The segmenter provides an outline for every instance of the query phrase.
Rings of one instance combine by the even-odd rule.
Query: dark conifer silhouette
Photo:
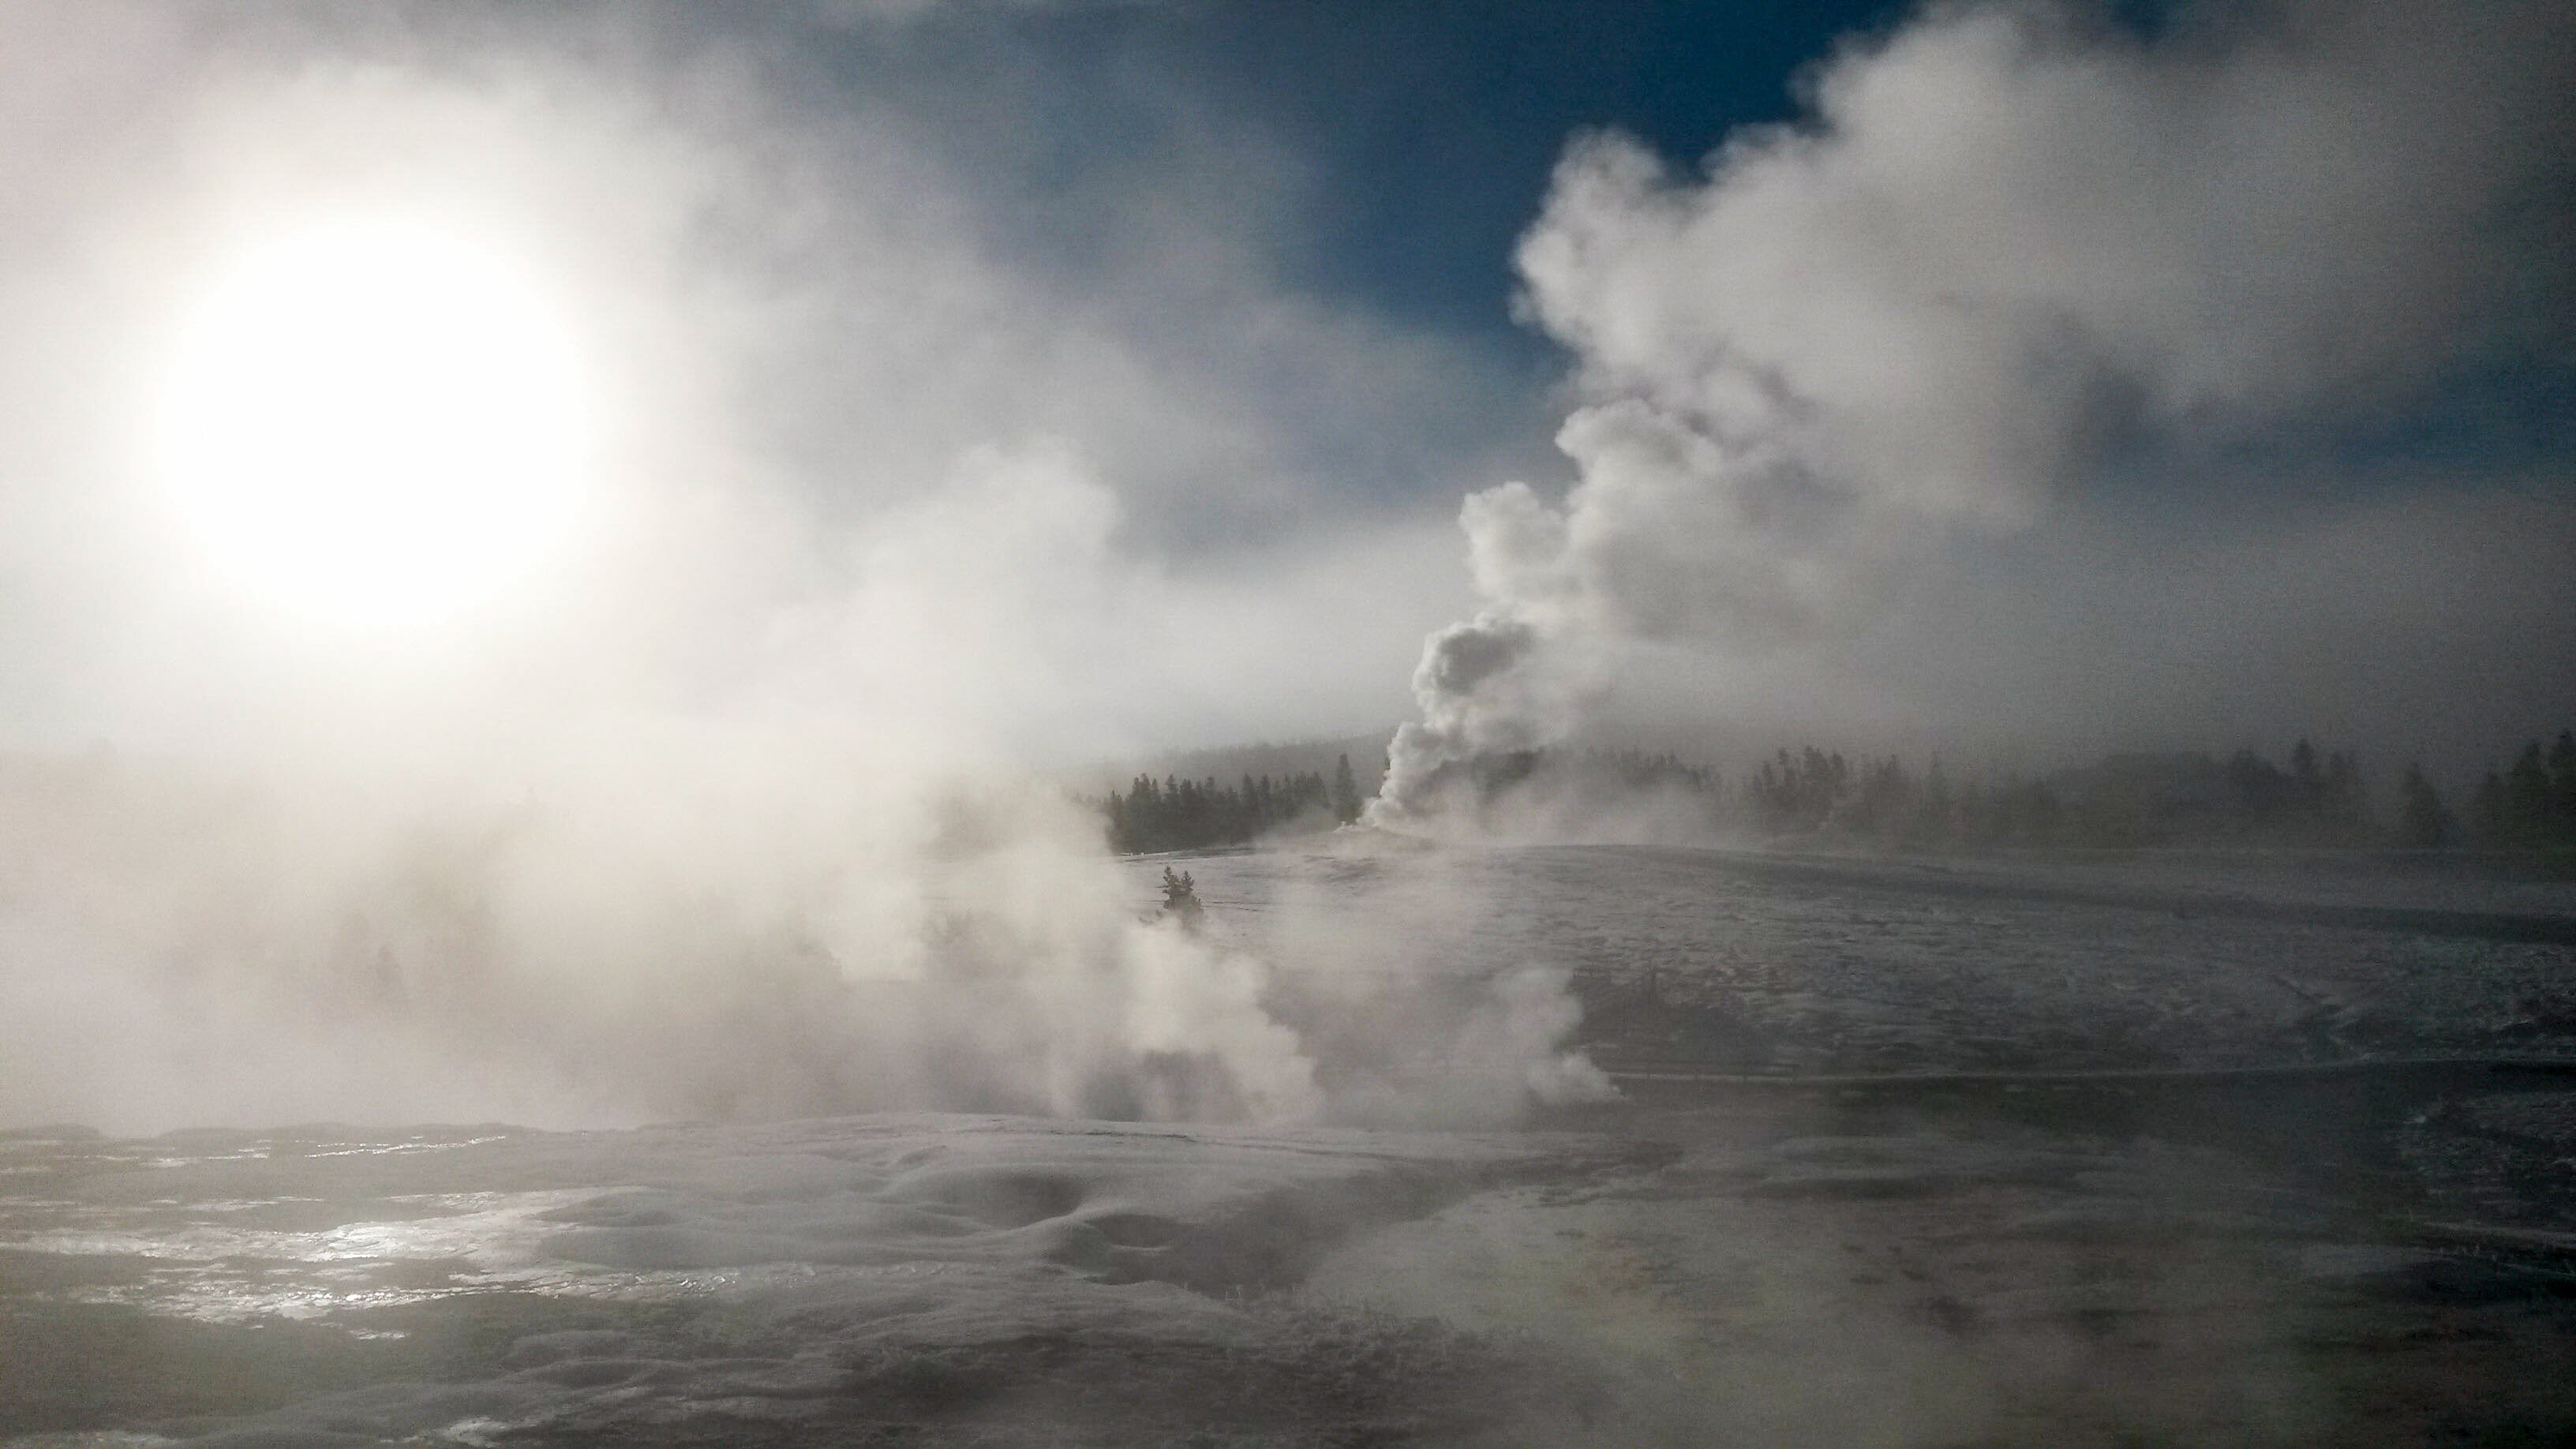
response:
[[[2298,738],[2280,764],[2249,748],[2221,760],[2199,753],[2116,756],[2038,777],[2001,770],[1957,771],[1935,758],[1918,770],[1897,756],[1860,759],[1814,745],[1778,749],[1727,792],[1715,772],[1668,754],[1594,750],[1535,750],[1492,756],[1460,768],[1463,797],[1482,809],[1526,798],[1619,801],[1625,792],[1675,792],[1702,802],[1712,828],[1764,840],[1920,850],[2205,848],[2473,850],[2576,864],[2576,729],[2523,744],[2507,770],[2486,772],[2460,818],[2452,813],[2418,763],[2406,766],[2386,815],[2375,815],[2365,768],[2356,753]],[[1283,830],[1323,829],[1358,818],[1365,803],[1345,754],[1330,775],[1245,776],[1235,785],[1142,776],[1102,801],[1113,847],[1128,853],[1230,846]]]
[[[2509,817],[2506,786],[2503,777],[2496,771],[2489,769],[2481,780],[2473,798],[2471,820],[2473,833],[2478,844],[2487,848],[2498,848],[2508,843]]]
[[[1202,920],[1204,908],[1196,894],[1194,880],[1189,872],[1176,872],[1167,865],[1162,872],[1163,914],[1177,920],[1186,928],[1195,928]]]
[[[1212,779],[1193,781],[1139,775],[1124,792],[1114,791],[1102,802],[1112,849],[1127,854],[1244,844],[1267,833],[1290,828],[1327,828],[1335,818],[1325,777],[1309,772],[1278,779],[1245,775],[1237,786],[1226,786]]]
[[[2507,771],[2488,770],[2476,792],[2470,813],[2469,834],[2474,845],[2483,850],[2555,859],[2562,870],[2576,858],[2576,731],[2562,730],[2545,752],[2540,740],[2527,741]]]
[[[2401,781],[2398,833],[2398,844],[2405,849],[2432,850],[2452,844],[2457,833],[2456,823],[2417,764],[2410,763]]]
[[[2552,832],[2554,809],[2550,779],[2538,741],[2529,742],[2505,777],[2505,844],[2529,849],[2546,843]]]
[[[2549,756],[2550,785],[2553,802],[2556,829],[2561,840],[2576,839],[2576,730],[2562,730],[2551,748]]]

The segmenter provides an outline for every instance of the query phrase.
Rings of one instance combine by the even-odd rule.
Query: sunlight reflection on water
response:
[[[242,1323],[268,1317],[313,1322],[336,1314],[509,1289],[562,1293],[617,1292],[633,1276],[556,1262],[539,1269],[544,1239],[559,1229],[544,1215],[599,1195],[595,1188],[520,1192],[396,1193],[341,1201],[349,1221],[331,1222],[332,1199],[304,1193],[100,1202],[53,1194],[0,1194],[0,1251],[91,1261],[91,1278],[28,1295],[68,1303],[113,1304],[205,1322]],[[166,1144],[113,1144],[45,1138],[8,1141],[11,1174],[74,1183],[104,1171],[173,1171],[241,1162],[270,1164],[292,1177],[299,1159],[348,1159],[451,1150],[504,1141],[501,1135],[433,1139],[414,1134],[395,1139],[295,1142],[265,1137],[195,1154],[172,1154]],[[343,1325],[359,1337],[400,1337],[400,1330]]]

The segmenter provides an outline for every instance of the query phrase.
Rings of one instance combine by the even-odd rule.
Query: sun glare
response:
[[[308,226],[247,251],[222,272],[185,322],[168,377],[157,438],[160,472],[184,521],[220,571],[275,606],[325,624],[388,625],[437,621],[490,602],[536,573],[565,540],[582,495],[591,427],[571,336],[545,296],[503,256],[462,233],[406,219],[352,219]]]

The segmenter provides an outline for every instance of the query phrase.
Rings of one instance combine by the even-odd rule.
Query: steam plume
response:
[[[2564,6],[2424,7],[2326,0],[2142,40],[2080,6],[1974,6],[1936,10],[1878,44],[1849,48],[1814,77],[1807,121],[1733,136],[1697,178],[1681,177],[1632,139],[1596,134],[1572,145],[1518,257],[1526,315],[1574,352],[1580,402],[1557,438],[1577,477],[1560,505],[1515,482],[1472,497],[1461,514],[1484,612],[1430,637],[1415,683],[1424,718],[1397,735],[1378,821],[1417,825],[1434,816],[1451,768],[1485,750],[1527,748],[1567,729],[1607,649],[1624,640],[1772,650],[1870,620],[1913,567],[1954,534],[2025,526],[2061,487],[2122,450],[2190,457],[2286,425],[2347,423],[2359,409],[2406,401],[2481,342],[2528,345],[2533,291],[2562,286],[2570,108]]]

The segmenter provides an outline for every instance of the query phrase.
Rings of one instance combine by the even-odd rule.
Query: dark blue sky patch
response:
[[[1549,174],[1569,135],[1606,125],[1633,132],[1669,156],[1700,157],[1737,126],[1794,115],[1791,76],[1855,29],[1882,24],[1900,8],[1880,0],[1807,6],[1677,4],[1667,0],[1612,0],[1581,6],[1498,6],[1442,0],[1416,5],[1337,3],[1215,9],[1176,39],[1199,52],[1200,74],[1304,142],[1336,178],[1305,265],[1314,284],[1363,297],[1397,317],[1431,325],[1495,331],[1506,323],[1512,246],[1537,213]]]
[[[1535,352],[1510,321],[1511,249],[1537,214],[1551,170],[1571,134],[1604,125],[1630,131],[1671,157],[1702,157],[1734,127],[1795,116],[1794,77],[1845,39],[1892,25],[1909,7],[1873,0],[1794,6],[1689,4],[1660,0],[1534,5],[1319,0],[1294,4],[1126,6],[1018,11],[963,7],[924,24],[846,30],[806,57],[848,104],[896,109],[1019,210],[1005,229],[1077,266],[1120,236],[1122,181],[1165,161],[1196,169],[1210,151],[1275,149],[1311,169],[1312,185],[1274,238],[1274,261],[1290,286],[1350,300],[1393,319]]]

